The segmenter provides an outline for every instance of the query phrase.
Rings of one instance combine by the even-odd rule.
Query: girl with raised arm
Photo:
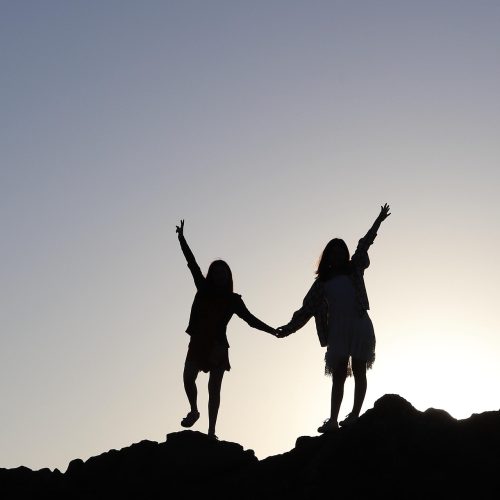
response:
[[[206,277],[202,273],[184,237],[184,220],[181,220],[180,226],[176,226],[179,242],[194,280],[197,291],[192,305],[189,325],[186,331],[191,337],[185,362],[183,377],[185,390],[190,406],[190,411],[180,424],[184,427],[192,427],[200,416],[197,405],[197,392],[196,379],[199,371],[210,372],[208,385],[209,397],[208,409],[209,421],[208,435],[216,440],[215,430],[220,401],[221,384],[225,372],[230,370],[228,351],[229,345],[226,334],[226,327],[234,313],[254,328],[276,335],[276,330],[259,320],[249,312],[240,295],[233,293],[233,283],[231,269],[224,260],[216,260],[210,264]]]
[[[355,253],[350,257],[348,247],[342,239],[332,239],[326,246],[322,254],[316,273],[316,280],[305,297],[301,308],[296,311],[288,324],[278,329],[280,337],[284,337],[296,331],[306,324],[313,315],[315,318],[317,331],[321,345],[327,347],[325,358],[325,373],[332,376],[331,409],[330,417],[318,428],[318,432],[322,433],[338,429],[338,416],[343,396],[346,377],[354,373],[355,387],[354,401],[352,410],[340,426],[351,424],[359,416],[367,388],[366,369],[371,368],[375,358],[375,337],[372,323],[368,314],[369,304],[364,281],[364,271],[371,264],[367,252],[374,240],[381,223],[390,215],[390,208],[386,203],[381,209],[380,213],[366,235],[360,239]]]

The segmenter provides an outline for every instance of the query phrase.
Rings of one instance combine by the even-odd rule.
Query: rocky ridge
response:
[[[443,410],[431,409],[421,412],[399,395],[385,395],[353,424],[329,435],[298,438],[293,450],[258,461],[252,450],[245,450],[237,443],[211,441],[206,435],[191,430],[169,434],[165,443],[142,441],[120,450],[112,450],[84,461],[75,458],[64,473],[47,469],[33,471],[25,467],[0,470],[0,499],[38,498],[64,499],[153,498],[239,498],[243,499],[280,498],[321,498],[347,495],[351,498],[435,498],[467,495],[476,498],[498,498],[500,490],[498,483],[500,464],[500,411],[484,412],[463,420],[456,420]]]

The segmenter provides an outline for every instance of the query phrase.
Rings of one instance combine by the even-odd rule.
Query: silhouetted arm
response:
[[[260,320],[253,315],[248,309],[242,299],[240,295],[236,300],[235,314],[236,314],[247,323],[251,327],[271,334],[275,335],[276,330]]]
[[[184,220],[181,220],[181,225],[176,227],[176,232],[177,232],[180,245],[187,262],[188,267],[190,270],[197,288],[198,290],[205,283],[205,279],[198,264],[197,263],[193,253],[192,252],[186,241],[183,233],[184,225]]]
[[[390,209],[389,205],[385,204],[381,208],[380,213],[373,224],[364,237],[359,240],[356,250],[352,257],[352,260],[355,265],[364,269],[368,267],[370,263],[368,255],[368,249],[373,243],[382,222],[390,215],[389,211]]]
[[[302,307],[293,313],[292,317],[289,323],[283,326],[278,328],[281,337],[287,336],[295,332],[304,326],[311,319],[318,307],[318,303],[321,299],[322,295],[321,284],[316,280],[304,298]]]

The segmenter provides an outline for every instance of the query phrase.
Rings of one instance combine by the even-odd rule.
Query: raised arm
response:
[[[242,319],[251,327],[271,334],[276,336],[276,330],[260,320],[253,315],[248,309],[239,295],[236,304],[235,313]]]
[[[204,283],[205,279],[198,264],[197,263],[193,253],[192,252],[186,241],[183,233],[184,225],[184,220],[181,219],[180,226],[176,226],[176,232],[178,235],[179,242],[182,250],[187,262],[187,264],[192,274],[195,284],[198,290]]]
[[[390,208],[387,203],[382,206],[379,214],[373,224],[364,237],[360,239],[356,250],[352,257],[353,262],[363,268],[369,267],[369,259],[367,253],[369,248],[373,243],[382,222],[390,216]]]
[[[367,234],[367,236],[373,234],[376,236],[378,230],[382,222],[390,216],[390,208],[388,204],[387,203],[380,207],[381,208],[380,212],[372,226],[369,230]]]

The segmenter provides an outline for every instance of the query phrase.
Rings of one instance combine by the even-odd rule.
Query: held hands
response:
[[[276,335],[274,335],[278,338],[284,338],[291,334],[292,332],[289,331],[286,326],[283,326],[276,329]]]
[[[180,226],[176,226],[176,232],[179,236],[183,236],[184,222],[183,218],[180,222]]]
[[[283,332],[283,328],[285,327],[280,327],[278,328],[273,328],[271,332],[269,332],[271,335],[277,338],[284,338],[284,337],[289,335],[290,334],[289,332],[285,333]]]
[[[379,215],[378,218],[381,222],[391,215],[389,206],[386,202],[382,207],[381,205],[381,210]]]

